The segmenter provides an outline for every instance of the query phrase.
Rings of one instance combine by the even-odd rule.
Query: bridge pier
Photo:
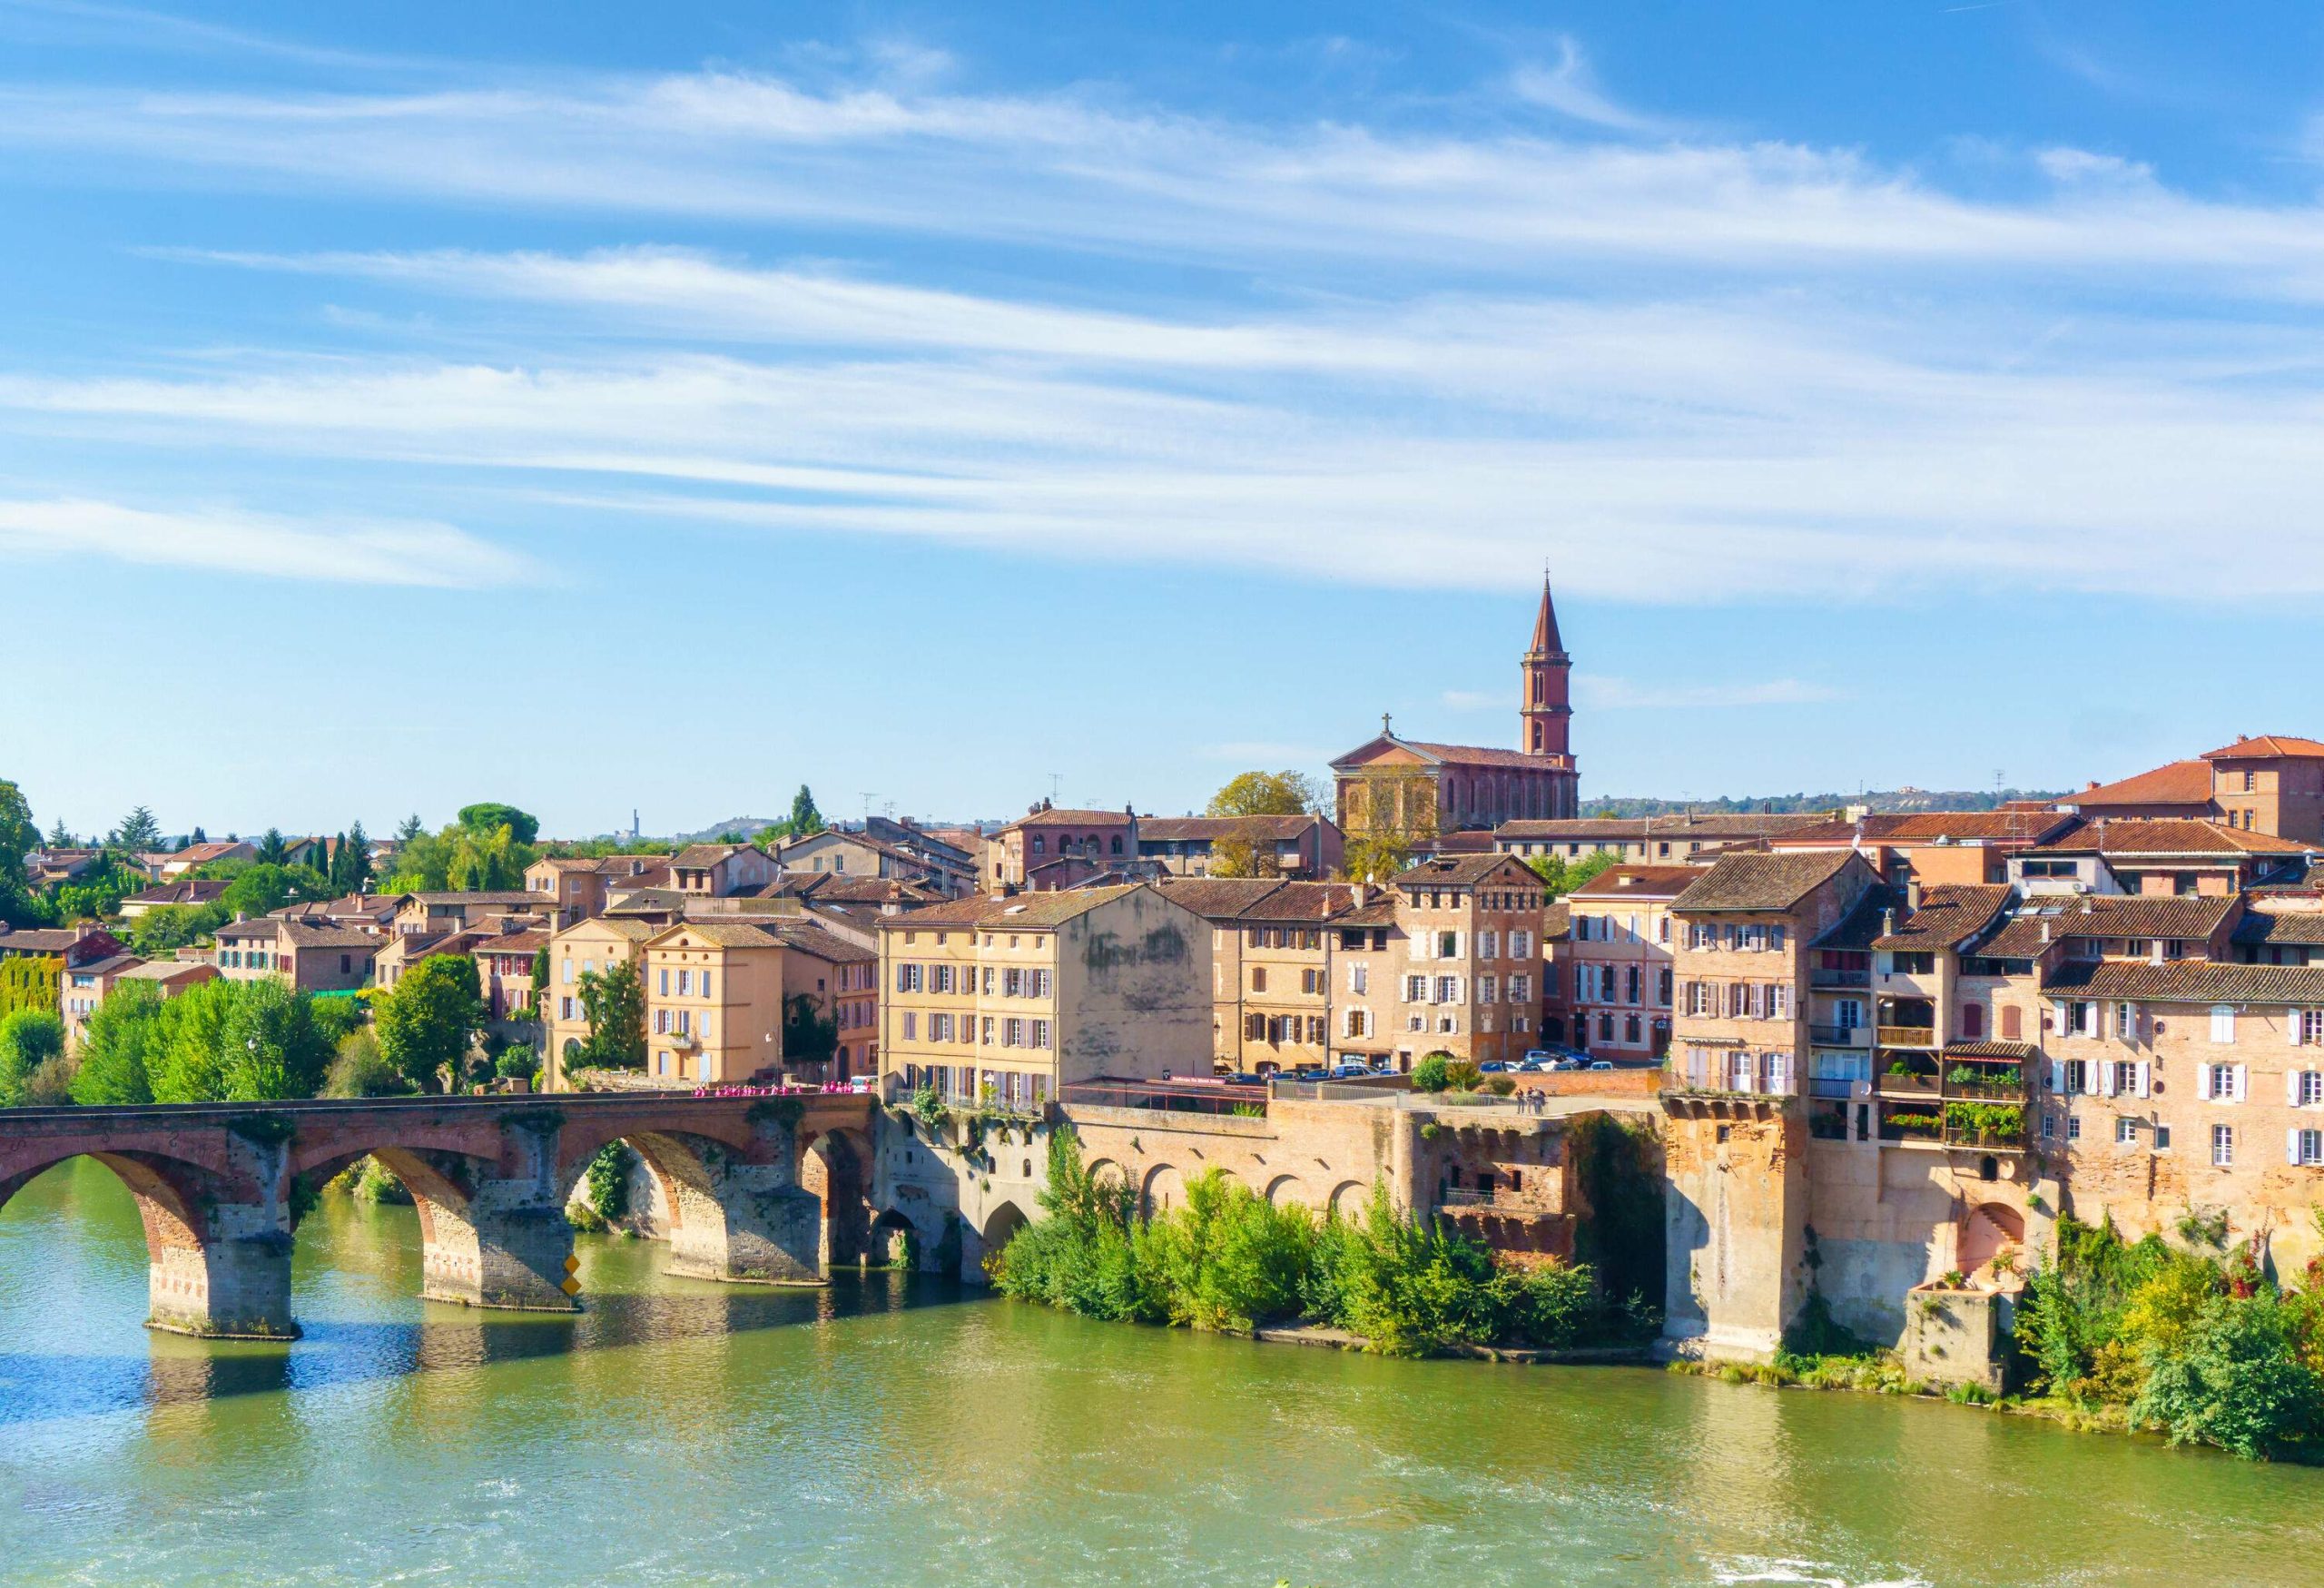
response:
[[[573,1231],[559,1205],[544,1206],[531,1186],[488,1183],[461,1208],[432,1205],[417,1196],[423,1223],[423,1299],[477,1307],[572,1314],[583,1309],[565,1288],[567,1259],[573,1256]]]
[[[223,1208],[212,1213],[217,1225],[252,1224],[246,1233],[225,1235],[214,1229],[198,1244],[153,1244],[150,1246],[148,1327],[162,1331],[206,1338],[291,1340],[300,1334],[290,1309],[292,1237],[285,1230],[270,1227],[267,1208]]]
[[[827,1283],[822,1272],[823,1210],[822,1200],[798,1186],[794,1160],[754,1164],[739,1161],[732,1155],[706,1147],[699,1164],[669,1178],[674,1200],[669,1273],[721,1282],[811,1286]]]

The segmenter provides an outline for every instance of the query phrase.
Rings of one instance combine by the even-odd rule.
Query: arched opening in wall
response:
[[[1160,1165],[1150,1170],[1146,1177],[1139,1198],[1138,1211],[1148,1219],[1162,1218],[1183,1203],[1185,1195],[1184,1178],[1175,1166]]]
[[[1996,1257],[2006,1251],[2018,1254],[2024,1250],[2024,1230],[2023,1216],[2017,1208],[2004,1204],[1985,1203],[1972,1208],[1964,1218],[1957,1232],[1955,1265],[1963,1273],[1974,1276],[1990,1267]]]
[[[1004,1201],[988,1215],[981,1233],[983,1248],[983,1263],[988,1274],[991,1273],[1008,1246],[1029,1223],[1028,1218],[1013,1201]]]
[[[871,1260],[891,1267],[909,1270],[918,1267],[923,1246],[921,1236],[910,1218],[895,1209],[881,1212],[872,1221],[869,1234]]]
[[[826,1266],[851,1266],[868,1259],[871,1254],[870,1147],[852,1131],[833,1130],[812,1137],[800,1158],[800,1186],[822,1202],[823,1260]]]
[[[1368,1188],[1351,1180],[1342,1182],[1332,1191],[1328,1205],[1330,1212],[1344,1219],[1352,1221],[1361,1217],[1369,1199]]]
[[[1313,1198],[1304,1181],[1293,1175],[1275,1176],[1265,1187],[1265,1197],[1266,1201],[1276,1206],[1295,1205],[1312,1205]]]

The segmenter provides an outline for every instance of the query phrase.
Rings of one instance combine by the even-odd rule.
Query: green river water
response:
[[[133,1204],[105,1169],[84,1161],[51,1171],[0,1211],[0,1583],[1100,1583],[1369,1585],[1797,1582],[1968,1583],[2312,1583],[2324,1579],[2324,1472],[2261,1466],[1932,1404],[1726,1386],[1646,1370],[1412,1363],[1082,1321],[890,1274],[845,1278],[822,1293],[735,1289],[664,1278],[655,1244],[585,1238],[580,1269],[591,1311],[577,1319],[496,1317],[420,1304],[415,1215],[329,1198],[300,1231],[296,1305],[308,1334],[291,1348],[206,1345],[144,1332],[145,1254]]]

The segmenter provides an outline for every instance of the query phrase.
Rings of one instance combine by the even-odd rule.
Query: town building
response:
[[[804,918],[761,922],[760,925],[783,946],[783,990],[788,1021],[791,1000],[805,999],[820,1017],[832,1024],[834,1043],[831,1058],[818,1068],[803,1068],[801,1055],[784,1054],[785,1071],[804,1080],[836,1082],[878,1073],[878,955],[874,945],[830,930],[825,924]]]
[[[360,990],[372,982],[375,961],[385,942],[367,932],[268,917],[222,925],[215,934],[215,962],[225,980],[249,981],[274,976],[306,992]]]
[[[121,953],[72,966],[62,972],[59,1013],[64,1028],[64,1039],[67,1050],[77,1050],[84,1036],[88,1021],[121,980],[148,962],[133,954]]]
[[[1216,848],[1224,843],[1230,859],[1251,864],[1255,868],[1240,874],[1314,882],[1326,881],[1341,869],[1345,843],[1337,824],[1323,815],[1139,817],[1137,853],[1171,875],[1202,877],[1212,873]]]
[[[2111,784],[2094,784],[2058,802],[2056,808],[2093,821],[2102,818],[2183,819],[2220,823],[2239,829],[2324,847],[2324,743],[2293,735],[2240,736],[2232,744]]]
[[[556,926],[569,926],[604,913],[612,889],[651,870],[667,867],[665,857],[634,854],[616,854],[595,857],[544,857],[528,867],[525,874],[525,889],[537,900],[537,908],[554,911]]]
[[[1052,891],[1080,886],[1099,873],[1130,866],[1137,862],[1139,822],[1134,811],[1073,810],[1058,808],[1045,799],[1022,816],[987,837],[980,860],[979,891],[985,894],[1014,891]]]
[[[911,848],[867,832],[830,829],[783,844],[778,859],[785,873],[828,874],[861,879],[897,881],[949,897],[964,893],[975,885],[976,863],[950,847],[919,835]]]
[[[670,859],[671,887],[690,897],[720,897],[738,894],[770,883],[781,869],[766,852],[754,844],[695,844],[685,847]]]
[[[458,892],[422,892],[403,895],[391,922],[396,933],[442,932],[475,928],[509,918],[543,919],[533,913],[545,908],[540,896],[525,889]]]
[[[783,1061],[784,952],[782,941],[759,924],[726,920],[685,920],[664,929],[643,944],[646,1019],[646,1076],[658,1084],[699,1086],[743,1082],[779,1073]]]
[[[1862,813],[1821,824],[1769,832],[1764,844],[1772,853],[1852,849],[1862,853],[1888,884],[1899,888],[1915,880],[1925,885],[2007,883],[2012,859],[2075,832],[2082,824],[2076,816],[2057,811],[2004,809],[1987,812]]]
[[[1674,922],[1676,1005],[1670,1051],[1673,1086],[1792,1098],[1800,1092],[1799,1060],[1808,1048],[1810,943],[1843,920],[1877,878],[1866,860],[1852,852],[1730,855],[1717,862],[1672,900],[1667,909]]]
[[[623,967],[637,967],[644,945],[660,929],[642,922],[607,916],[586,918],[551,932],[549,940],[551,987],[539,1002],[545,1040],[544,1084],[547,1090],[565,1090],[566,1065],[591,1035],[581,978]]]
[[[1519,744],[1512,749],[1461,745],[1402,738],[1384,715],[1381,735],[1333,762],[1337,825],[1352,838],[1378,833],[1428,838],[1465,829],[1492,829],[1511,821],[1571,818],[1579,813],[1579,775],[1571,744],[1570,656],[1563,648],[1549,585],[1545,579],[1531,642],[1521,659]]]
[[[955,1103],[1036,1108],[1075,1084],[1207,1075],[1212,1068],[1209,926],[1155,885],[1125,885],[960,901],[882,920],[881,932],[879,1056],[883,1084],[904,1095],[926,1087]]]
[[[1203,918],[1210,930],[1213,1064],[1226,1071],[1275,1072],[1324,1068],[1333,1060],[1333,954],[1339,918],[1353,907],[1355,893],[1346,885],[1262,879],[1166,878],[1156,884],[1167,898]]]
[[[217,902],[229,886],[228,881],[213,879],[183,879],[175,882],[160,884],[124,898],[120,904],[118,912],[123,920],[134,921],[159,908],[195,907]]]
[[[1595,817],[1545,821],[1524,820],[1503,823],[1493,833],[1495,849],[1526,858],[1579,859],[1601,853],[1619,861],[1659,865],[1708,863],[1728,851],[1745,852],[1761,849],[1778,835],[1825,826],[1834,818],[1828,814],[1684,813],[1637,817]]]
[[[2090,822],[2011,855],[2008,880],[2026,893],[2088,892],[2118,893],[2226,895],[2251,888],[2301,881],[2324,845],[2225,826],[2222,823],[2182,819],[2106,818]]]
[[[1541,1006],[1539,936],[1546,901],[1542,882],[1531,870],[1508,854],[1486,853],[1427,859],[1388,882],[1404,945],[1396,1052],[1423,1058],[1434,1053],[1477,1063],[1519,1060],[1537,1044]]]
[[[163,856],[154,880],[161,882],[173,882],[200,868],[218,862],[256,859],[255,845],[244,841],[230,840],[193,843]]]
[[[1594,1056],[1631,1062],[1658,1060],[1669,1050],[1675,994],[1675,951],[1671,903],[1706,873],[1696,867],[1625,863],[1610,869],[1564,896],[1566,931],[1560,967],[1567,981],[1563,1004],[1571,1021],[1572,1043]]]

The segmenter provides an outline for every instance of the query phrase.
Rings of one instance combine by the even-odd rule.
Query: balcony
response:
[[[1845,1100],[1852,1097],[1857,1081],[1850,1079],[1814,1077],[1808,1080],[1809,1095],[1812,1099]]]
[[[2021,1105],[1955,1100],[1941,1104],[1883,1105],[1879,1138],[1886,1145],[1930,1150],[1955,1149],[1991,1152],[2024,1152],[2026,1112]]]
[[[1870,985],[1870,973],[1868,968],[1813,967],[1809,972],[1810,989],[1865,989]]]
[[[1923,1050],[1937,1047],[1936,1033],[1934,1026],[1905,1026],[1883,1024],[1876,1028],[1877,1044],[1882,1047]]]
[[[1942,1096],[1942,1078],[1935,1071],[1892,1070],[1876,1077],[1876,1089],[1882,1097],[1935,1100]]]
[[[1812,1024],[1809,1029],[1810,1042],[1815,1045],[1829,1047],[1860,1048],[1866,1045],[1869,1035],[1868,1028],[1861,1025],[1844,1026]]]

